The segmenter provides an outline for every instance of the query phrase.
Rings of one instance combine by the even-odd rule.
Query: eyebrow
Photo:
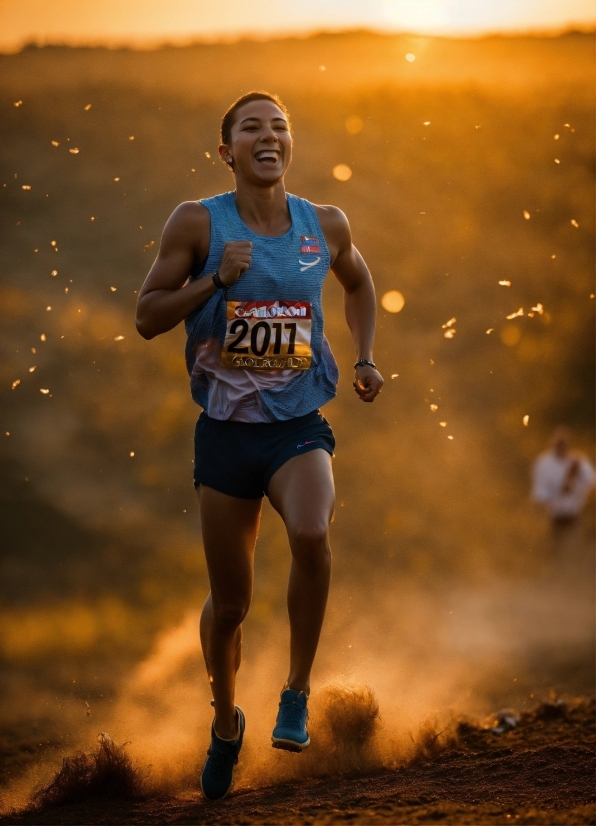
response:
[[[261,120],[260,118],[253,116],[251,117],[247,117],[241,120],[239,125],[241,125],[246,122],[251,121],[255,121],[260,122]],[[282,122],[287,124],[287,120],[283,117],[277,116],[271,119],[274,121],[282,121]]]

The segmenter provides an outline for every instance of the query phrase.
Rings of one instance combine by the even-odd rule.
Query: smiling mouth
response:
[[[255,158],[260,164],[267,165],[275,165],[281,157],[281,153],[271,150],[261,150],[255,154]]]

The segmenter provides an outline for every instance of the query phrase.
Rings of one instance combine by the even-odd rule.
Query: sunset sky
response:
[[[596,5],[593,0],[365,0],[197,0],[93,0],[0,0],[0,51],[15,51],[27,42],[93,44],[150,46],[164,41],[185,42],[195,39],[231,38],[244,35],[259,36],[364,27],[382,31],[404,31],[443,35],[472,35],[491,32],[559,30],[570,26],[589,27],[596,25]]]

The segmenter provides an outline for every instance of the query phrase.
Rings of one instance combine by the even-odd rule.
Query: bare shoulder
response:
[[[206,254],[209,248],[210,236],[210,213],[204,205],[197,201],[187,201],[178,205],[169,218],[164,229],[162,240],[162,245],[172,241],[176,246],[181,243],[185,246],[192,245],[198,252]]]
[[[341,251],[351,247],[352,240],[350,228],[348,220],[344,212],[336,206],[330,205],[321,205],[313,204],[316,213],[328,246],[330,250],[332,259]]]

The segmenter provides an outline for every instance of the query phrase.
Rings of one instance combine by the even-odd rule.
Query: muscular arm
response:
[[[210,217],[207,209],[197,202],[185,202],[178,207],[167,222],[162,238],[158,255],[140,291],[137,306],[136,323],[137,329],[144,338],[150,339],[173,328],[215,293],[216,287],[211,278],[205,277],[186,283],[194,260],[203,260],[208,256],[210,239]],[[248,241],[234,241],[225,243],[221,261],[218,268],[221,281],[226,287],[235,283],[251,264],[252,243]]]
[[[150,339],[173,328],[215,292],[216,288],[211,278],[202,278],[187,284],[188,279],[195,257],[201,260],[207,256],[209,246],[210,220],[208,210],[200,204],[189,202],[182,204],[173,212],[164,229],[158,255],[140,290],[137,304],[136,323],[138,332],[146,339]]]
[[[373,360],[373,349],[376,315],[375,291],[370,273],[361,255],[353,244],[349,224],[344,214],[337,208],[328,206],[322,207],[317,206],[316,210],[328,245],[331,257],[331,269],[344,289],[345,316],[355,345],[356,359]],[[362,400],[372,402],[381,390],[383,380],[378,371],[369,366],[357,367],[354,384],[355,390]]]

